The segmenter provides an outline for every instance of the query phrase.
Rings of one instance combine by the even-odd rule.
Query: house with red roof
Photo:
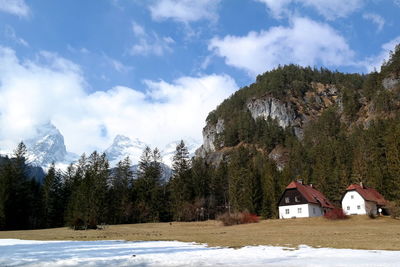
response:
[[[362,183],[358,184],[353,184],[348,187],[345,194],[342,199],[342,207],[346,214],[351,215],[355,215],[370,214],[377,215],[379,210],[383,208],[387,204],[387,200],[377,191],[374,189],[366,186]]]
[[[324,215],[326,211],[334,208],[333,204],[319,191],[312,185],[304,185],[301,180],[296,181],[292,181],[286,188],[281,197],[279,201],[279,218],[282,219],[292,218],[313,217],[320,216]]]

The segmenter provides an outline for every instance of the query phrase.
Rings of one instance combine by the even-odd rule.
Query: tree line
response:
[[[112,224],[153,222],[177,220],[198,220],[207,218],[200,199],[196,205],[194,198],[198,191],[193,188],[193,178],[196,174],[191,170],[192,163],[186,146],[183,141],[177,146],[173,161],[173,176],[168,180],[163,180],[163,169],[160,151],[156,148],[145,147],[135,171],[128,157],[118,163],[115,168],[110,168],[106,155],[94,152],[87,157],[84,153],[77,162],[69,165],[65,171],[57,170],[53,162],[41,183],[27,173],[29,165],[26,158],[26,147],[22,142],[18,145],[12,157],[2,157],[0,163],[0,229],[30,229],[62,226],[67,225],[77,228],[96,228],[100,223]]]

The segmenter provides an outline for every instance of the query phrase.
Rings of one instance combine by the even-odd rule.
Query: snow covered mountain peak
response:
[[[136,138],[132,140],[128,137],[123,135],[117,135],[114,139],[112,146],[125,147],[145,147],[146,145],[145,143]]]
[[[35,134],[31,138],[23,141],[27,147],[27,157],[29,162],[33,165],[42,167],[46,169],[52,162],[56,163],[57,168],[65,169],[69,164],[75,162],[79,157],[78,155],[68,152],[65,145],[63,136],[59,130],[50,122],[36,128]],[[147,144],[137,138],[132,139],[123,135],[116,135],[111,145],[104,151],[112,167],[116,166],[118,162],[129,156],[133,165],[137,164]],[[171,168],[172,165],[172,161],[177,145],[181,142],[178,140],[169,143],[160,149],[163,163]],[[184,141],[188,149],[190,158],[194,155],[194,151],[200,146],[200,142],[190,138],[185,138]]]
[[[122,160],[127,156],[129,156],[133,164],[137,164],[147,144],[143,142],[136,138],[132,140],[128,137],[121,135],[117,135],[114,140],[111,146],[104,151],[106,154],[111,166],[115,166],[118,162],[118,161]],[[160,149],[163,163],[171,167],[172,165],[172,159],[177,147],[181,140],[179,140],[168,143],[164,148]],[[189,138],[185,138],[184,142],[188,149],[190,158],[194,155],[194,151],[200,146],[200,142],[194,141],[196,140]]]
[[[177,140],[167,144],[162,151],[163,162],[168,166],[172,166],[173,157],[175,153],[176,149],[176,147],[180,144],[181,140]],[[194,156],[194,153],[197,148],[200,147],[201,143],[191,138],[185,138],[184,140],[183,138],[184,143],[188,150],[190,158]]]
[[[132,162],[138,162],[141,154],[146,146],[145,143],[136,138],[132,140],[128,137],[121,135],[117,135],[114,139],[112,145],[105,150],[106,155],[110,162],[111,166],[116,165],[117,162],[121,160],[127,156],[129,156]]]
[[[45,167],[53,162],[57,163],[61,162],[70,161],[76,157],[76,155],[72,153],[67,152],[63,136],[59,130],[55,126],[49,122],[40,126],[36,128],[36,132],[34,136],[29,139],[24,141],[27,147],[28,153],[28,159],[33,165]]]

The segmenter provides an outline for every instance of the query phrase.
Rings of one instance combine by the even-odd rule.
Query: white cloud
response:
[[[46,52],[40,53],[35,61],[25,60],[20,60],[12,49],[0,47],[0,150],[12,150],[20,140],[28,138],[33,135],[35,126],[51,121],[59,129],[65,137],[67,148],[76,153],[90,152],[95,149],[104,149],[110,144],[115,135],[121,134],[134,138],[138,138],[150,144],[161,147],[173,140],[183,137],[191,137],[195,139],[200,139],[206,116],[213,109],[224,99],[233,93],[238,88],[234,80],[226,75],[207,75],[196,77],[182,77],[170,83],[163,81],[145,81],[145,85],[148,90],[144,92],[121,86],[117,86],[106,91],[98,91],[90,94],[85,91],[85,80],[78,66],[71,62],[52,53]],[[106,131],[108,136],[103,136]]]
[[[264,3],[270,11],[272,15],[276,18],[280,18],[284,16],[291,16],[293,13],[295,4],[298,4],[304,7],[309,7],[315,9],[318,13],[324,17],[329,20],[333,20],[337,18],[341,18],[346,17],[357,10],[361,8],[365,1],[366,0],[336,0],[332,1],[326,0],[280,0],[282,1],[274,0],[254,0],[256,1]]]
[[[209,50],[211,50],[218,56],[225,58],[226,64],[242,69],[248,72],[251,77],[276,67],[280,64],[288,64],[292,63],[304,66],[319,64],[326,66],[335,66],[352,65],[353,56],[353,52],[349,47],[345,39],[327,24],[319,23],[306,18],[294,18],[289,27],[272,27],[266,31],[256,32],[252,31],[245,36],[233,36],[229,35],[223,38],[213,38],[209,44]]]
[[[26,4],[24,0],[0,0],[0,11],[8,13],[19,16],[20,17],[25,17],[29,16],[30,12],[30,9]]]
[[[376,71],[380,71],[381,67],[382,64],[389,59],[390,52],[394,50],[396,45],[400,44],[400,36],[398,36],[390,41],[386,43],[385,43],[381,46],[381,50],[379,54],[367,58],[359,64],[364,67],[367,71],[368,72]]]
[[[132,30],[136,38],[138,39],[136,43],[132,46],[130,50],[130,54],[135,55],[144,55],[142,56],[153,55],[161,56],[168,52],[172,52],[171,45],[176,42],[172,38],[168,36],[163,38],[153,31],[148,33],[142,26],[134,22],[132,24]]]
[[[193,22],[201,20],[209,20],[214,22],[218,20],[218,16],[217,11],[220,0],[156,0],[149,8],[153,19],[159,21],[170,19],[178,22],[187,23]]]
[[[118,72],[122,73],[127,72],[128,72],[133,69],[131,68],[133,67],[128,66],[124,64],[120,61],[111,57],[106,55],[107,54],[103,54],[103,56],[106,61],[112,68]]]
[[[385,19],[381,16],[377,14],[373,13],[364,13],[363,16],[364,19],[369,20],[377,26],[377,30],[380,31],[383,29],[385,23]]]
[[[132,29],[135,35],[138,36],[146,36],[146,34],[144,28],[140,25],[134,22],[132,24]]]
[[[4,28],[4,33],[6,38],[9,39],[18,44],[27,47],[29,47],[29,43],[25,40],[17,35],[13,27],[6,25]]]
[[[288,7],[292,2],[294,0],[284,0],[280,1],[272,0],[254,0],[265,4],[271,13],[273,17],[278,18],[280,18],[284,16],[284,15],[288,15],[290,12]]]

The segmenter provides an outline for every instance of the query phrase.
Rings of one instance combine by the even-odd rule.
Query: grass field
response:
[[[258,223],[232,226],[222,226],[220,222],[215,221],[195,222],[152,223],[123,225],[112,225],[103,230],[91,230],[75,231],[68,228],[58,228],[38,230],[16,231],[0,231],[0,238],[11,238],[35,240],[118,240],[139,241],[174,240],[190,242],[206,243],[210,246],[240,247],[250,245],[269,245],[294,247],[303,244],[315,247],[349,248],[358,249],[400,250],[400,220],[382,217],[375,219],[370,219],[366,216],[353,216],[349,219],[341,221],[329,221],[323,218],[312,218],[281,220],[263,220]]]

